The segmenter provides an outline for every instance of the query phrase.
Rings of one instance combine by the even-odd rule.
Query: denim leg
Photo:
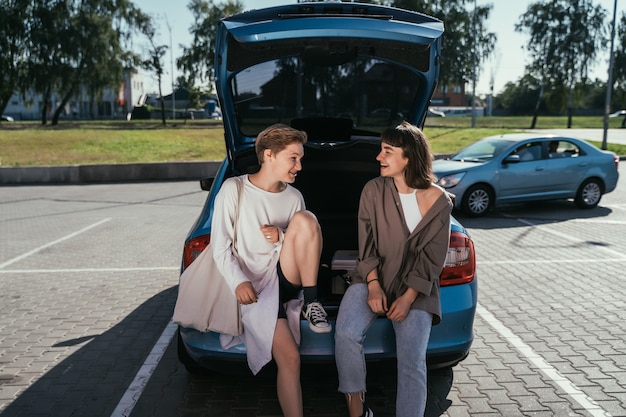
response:
[[[393,323],[396,339],[397,362],[398,374],[396,405],[396,417],[410,417],[423,416],[425,411],[427,394],[427,379],[426,352],[432,324],[432,315],[424,310],[412,309],[405,320]]]
[[[335,329],[335,353],[339,382],[338,391],[347,394],[366,392],[366,368],[363,344],[366,332],[377,315],[372,312],[367,303],[368,291],[366,284],[361,283],[349,285],[344,295],[338,313]]]

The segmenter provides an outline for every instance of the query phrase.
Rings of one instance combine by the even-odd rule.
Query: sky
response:
[[[528,39],[527,35],[515,32],[514,27],[532,0],[475,0],[478,6],[493,4],[487,24],[489,31],[494,32],[498,39],[493,57],[482,64],[476,87],[477,96],[483,97],[489,94],[491,81],[493,79],[494,94],[499,94],[507,82],[515,82],[523,75],[527,57],[523,46]],[[160,29],[157,43],[171,46],[165,57],[166,65],[163,86],[163,94],[169,94],[172,90],[172,81],[182,74],[176,68],[176,60],[183,52],[181,45],[190,46],[193,39],[188,31],[194,20],[184,1],[162,0],[134,0],[135,4],[144,12],[153,16]],[[245,10],[295,3],[298,0],[242,0]],[[615,2],[617,2],[617,21],[626,8],[626,0],[593,0],[608,11],[608,21],[612,21]],[[608,52],[599,58],[591,72],[591,78],[598,78],[604,81],[608,80]],[[149,92],[159,91],[155,81],[148,75],[145,81],[148,85]],[[472,85],[467,85],[466,90],[472,92]]]

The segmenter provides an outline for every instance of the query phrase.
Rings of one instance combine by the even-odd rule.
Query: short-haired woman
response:
[[[281,124],[268,127],[258,135],[255,146],[260,168],[256,173],[226,180],[216,197],[211,239],[217,264],[241,304],[243,331],[242,340],[246,345],[248,365],[255,375],[273,358],[277,366],[277,394],[284,416],[303,416],[303,409],[300,376],[300,359],[298,347],[300,336],[300,314],[303,302],[299,295],[303,289],[304,307],[303,313],[315,333],[328,333],[332,329],[326,318],[326,313],[317,299],[317,278],[322,247],[321,229],[315,216],[307,210],[301,193],[291,185],[302,168],[301,163],[307,138],[306,133]],[[237,228],[237,247],[233,249],[233,222],[237,204],[241,204]],[[239,202],[236,181],[242,181],[243,193]]]

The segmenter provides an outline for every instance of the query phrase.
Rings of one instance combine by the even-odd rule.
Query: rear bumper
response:
[[[432,328],[427,353],[428,368],[441,368],[455,365],[468,355],[473,341],[473,325],[477,299],[477,283],[475,278],[473,283],[441,288],[442,299],[445,299],[442,323]],[[230,367],[237,368],[246,364],[246,353],[245,346],[241,344],[224,351],[220,345],[219,334],[211,332],[203,333],[190,329],[180,328],[180,334],[184,347],[189,357],[200,366],[208,369],[224,371]],[[389,320],[382,318],[375,321],[368,331],[364,344],[366,360],[373,361],[395,359],[395,337],[392,324]],[[301,324],[301,339],[300,350],[302,363],[334,362],[334,331],[327,334],[316,334],[309,329],[308,322],[303,320]],[[334,330],[336,321],[330,319]]]

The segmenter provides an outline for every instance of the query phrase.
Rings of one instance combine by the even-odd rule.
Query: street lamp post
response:
[[[173,63],[174,61],[173,54],[172,33],[169,21],[166,14],[166,23],[168,28],[170,41],[170,45],[171,67],[171,76],[172,98],[172,119],[175,119],[176,110],[176,106],[174,78],[174,67]]]
[[[614,49],[614,43],[615,31],[617,8],[617,0],[614,0],[614,9],[611,32],[610,53],[608,76],[606,91],[605,110],[604,114],[603,137],[602,142],[601,149],[606,150],[607,148],[608,123],[608,119],[610,111],[611,94],[613,81]]]
[[[476,98],[477,60],[477,45],[476,22],[476,9],[477,7],[476,0],[474,0],[474,9],[472,19],[473,35],[474,39],[473,43],[472,60],[472,112],[471,127],[474,128],[476,127]]]

